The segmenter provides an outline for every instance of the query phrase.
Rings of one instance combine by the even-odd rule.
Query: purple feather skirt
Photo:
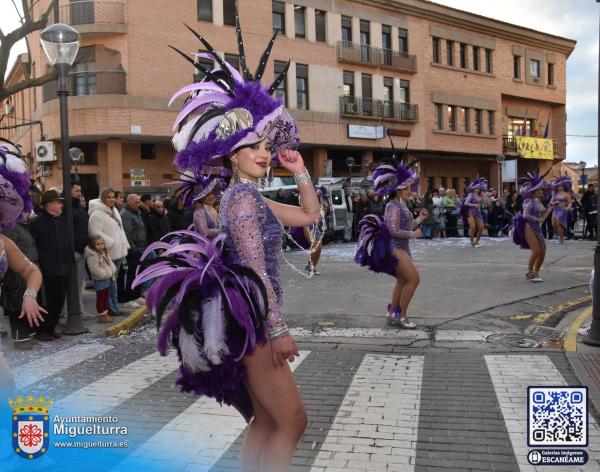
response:
[[[176,348],[180,362],[180,375],[176,382],[183,391],[211,397],[218,401],[235,407],[249,423],[254,414],[250,397],[244,385],[246,370],[242,360],[244,356],[251,355],[258,344],[265,344],[267,340],[265,324],[268,308],[266,289],[260,278],[251,270],[238,264],[223,254],[222,249],[223,234],[209,240],[192,231],[180,231],[166,236],[160,241],[149,246],[144,253],[143,259],[153,250],[164,250],[160,257],[147,262],[143,271],[137,275],[134,286],[153,279],[153,283],[146,297],[147,306],[156,314],[159,331],[157,343],[159,352],[166,356],[171,345]]]
[[[469,226],[468,217],[472,216],[476,219],[483,220],[482,214],[479,209],[462,204],[460,208],[460,215],[462,219],[464,226],[467,227]]]
[[[392,238],[388,229],[384,222],[378,217],[374,215],[367,215],[361,221],[359,225],[360,231],[357,248],[355,256],[355,262],[362,266],[366,267],[370,270],[377,273],[384,273],[396,278],[396,268],[399,260],[392,254]]]
[[[545,240],[542,232],[541,225],[526,220],[522,213],[519,213],[514,216],[510,229],[512,233],[513,242],[523,249],[530,249],[530,247],[526,240],[525,229],[528,226],[533,231],[535,236],[539,239],[540,243],[545,247]]]

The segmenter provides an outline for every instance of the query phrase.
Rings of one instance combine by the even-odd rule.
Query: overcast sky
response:
[[[597,137],[578,137],[577,135],[593,136],[597,135],[597,107],[599,4],[592,0],[434,0],[435,2],[526,27],[576,40],[577,45],[567,64],[567,160],[577,162],[584,160],[590,165],[597,163]],[[6,32],[18,25],[18,19],[10,0],[0,0],[0,27]],[[18,52],[24,52],[24,45],[18,48]]]

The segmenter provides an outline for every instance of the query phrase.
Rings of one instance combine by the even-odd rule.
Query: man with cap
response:
[[[62,211],[63,203],[58,191],[52,189],[42,193],[41,200],[42,212],[31,224],[30,228],[39,254],[39,263],[44,279],[46,298],[46,308],[48,312],[43,323],[39,327],[36,338],[41,341],[51,341],[62,336],[55,331],[60,314],[64,305],[67,288],[67,283],[70,272],[75,269],[74,265],[75,259],[71,245],[68,231],[69,226],[65,216]]]

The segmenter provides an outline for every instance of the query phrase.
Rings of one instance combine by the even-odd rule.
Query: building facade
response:
[[[566,154],[566,62],[576,42],[421,0],[289,0],[237,1],[251,70],[275,30],[279,35],[264,80],[269,81],[291,60],[287,79],[277,91],[299,123],[302,144],[300,149],[313,176],[366,176],[372,163],[391,153],[391,147],[406,149],[410,160],[417,159],[423,178],[423,189],[441,186],[462,191],[466,182],[479,173],[498,187],[501,159],[516,159],[519,174],[529,170],[545,170]],[[181,103],[167,106],[172,93],[195,79],[193,67],[166,46],[171,44],[192,55],[201,47],[182,23],[187,23],[208,39],[231,64],[238,63],[233,0],[178,0],[176,8],[167,0],[97,0],[70,2],[60,0],[54,19],[74,26],[82,35],[81,48],[72,70],[69,109],[71,144],[83,150],[83,161],[76,166],[77,175],[88,190],[109,185],[122,190],[165,192],[164,183],[174,177],[171,127]],[[20,144],[47,185],[60,183],[60,124],[54,83],[16,94],[5,107],[2,135]],[[552,140],[552,152],[549,160],[523,159],[517,155],[514,135],[538,133]],[[32,71],[40,76],[48,67],[37,32],[31,37]],[[41,141],[53,141],[58,162],[35,163],[35,145]],[[24,55],[10,71],[15,81],[22,75]],[[40,12],[48,1],[42,0],[34,7]]]

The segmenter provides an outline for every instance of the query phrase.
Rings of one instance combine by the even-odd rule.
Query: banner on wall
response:
[[[515,141],[518,153],[520,157],[530,159],[538,159],[553,160],[554,156],[552,139],[537,138],[533,137],[515,136]]]

